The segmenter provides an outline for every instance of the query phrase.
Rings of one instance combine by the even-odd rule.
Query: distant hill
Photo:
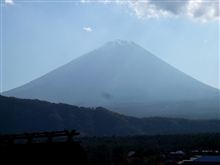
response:
[[[75,129],[81,133],[81,135],[96,136],[128,135],[140,135],[145,134],[149,135],[154,134],[176,134],[195,133],[216,132],[220,132],[220,120],[190,120],[186,119],[164,118],[140,118],[130,117],[112,112],[102,107],[94,108],[88,108],[80,107],[64,104],[56,104],[43,101],[12,98],[0,96],[0,133],[16,133],[38,131],[62,130],[66,129],[70,130]]]
[[[59,68],[29,83],[17,88],[4,93],[5,96],[12,96],[20,98],[39,99],[57,103],[65,103],[80,106],[106,107],[112,111],[128,115],[139,117],[150,117],[154,116],[167,117],[176,117],[194,119],[198,118],[203,119],[219,118],[219,96],[220,92],[216,89],[204,84],[185,74],[155,56],[151,53],[136,44],[132,42],[124,41],[119,41],[108,42],[103,46],[87,54],[82,56]]]

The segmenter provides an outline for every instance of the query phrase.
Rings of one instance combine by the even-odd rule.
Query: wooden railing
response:
[[[21,140],[25,140],[27,144],[33,143],[33,141],[41,138],[45,138],[47,143],[53,142],[54,138],[61,137],[66,138],[66,142],[70,142],[73,141],[73,137],[79,135],[79,133],[74,130],[70,131],[64,130],[65,131],[61,131],[43,132],[38,132],[30,133],[18,134],[0,135],[0,143],[14,144],[15,142],[16,141]]]

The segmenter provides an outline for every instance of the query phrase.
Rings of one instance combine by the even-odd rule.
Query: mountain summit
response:
[[[59,68],[27,84],[4,93],[7,96],[13,96],[21,98],[40,99],[55,102],[59,102],[82,106],[88,106],[93,107],[102,106],[108,108],[113,111],[129,115],[141,117],[156,116],[176,117],[195,118],[219,118],[219,91],[196,80],[173,67],[155,56],[151,53],[134,43],[128,41],[116,40],[118,41],[108,42],[104,46],[82,56]]]

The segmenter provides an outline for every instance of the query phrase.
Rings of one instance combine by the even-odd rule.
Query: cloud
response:
[[[83,27],[83,30],[87,32],[92,32],[93,31],[91,27]]]
[[[203,41],[204,44],[207,44],[208,42],[207,38],[206,40],[205,38]]]
[[[172,13],[168,10],[163,9],[163,8],[158,5],[155,4],[150,1],[135,1],[131,0],[130,2],[129,0],[127,6],[131,9],[136,16],[141,19],[147,19],[154,18],[167,17],[172,15]]]
[[[97,0],[96,2],[102,2],[106,4],[110,3],[114,3],[120,5],[127,6],[133,14],[137,16],[138,18],[143,19],[159,18],[164,17],[184,17],[189,18],[193,20],[204,22],[206,22],[216,20],[220,20],[220,5],[220,0],[106,0],[102,1]],[[88,2],[86,3],[93,2],[90,0],[82,0],[83,3]]]
[[[5,4],[12,5],[14,5],[14,1],[12,0],[5,0]]]
[[[128,7],[133,11],[138,18],[146,19],[149,18],[170,17],[186,17],[191,19],[200,21],[205,22],[216,20],[219,20],[220,16],[219,9],[219,0],[183,0],[169,1],[147,0],[143,1],[137,0],[136,1],[132,0],[127,2]]]
[[[220,10],[219,4],[220,6],[219,0],[217,1],[212,0],[214,1],[196,0],[198,1],[189,0],[188,3],[188,5],[186,7],[186,13],[188,17],[200,20],[200,21],[205,22],[213,20],[218,20],[220,19],[220,15],[219,8]]]

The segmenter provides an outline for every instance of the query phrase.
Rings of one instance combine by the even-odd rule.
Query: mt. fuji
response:
[[[22,86],[3,93],[5,96],[13,96],[21,98],[36,99],[45,100],[58,103],[59,102],[82,106],[96,107],[100,106],[105,107],[113,111],[128,115],[140,117],[159,116],[193,118],[219,118],[219,90],[204,84],[173,67],[155,56],[143,48],[132,42],[117,40],[118,41],[109,42],[97,49],[80,57],[61,67],[45,75]]]

